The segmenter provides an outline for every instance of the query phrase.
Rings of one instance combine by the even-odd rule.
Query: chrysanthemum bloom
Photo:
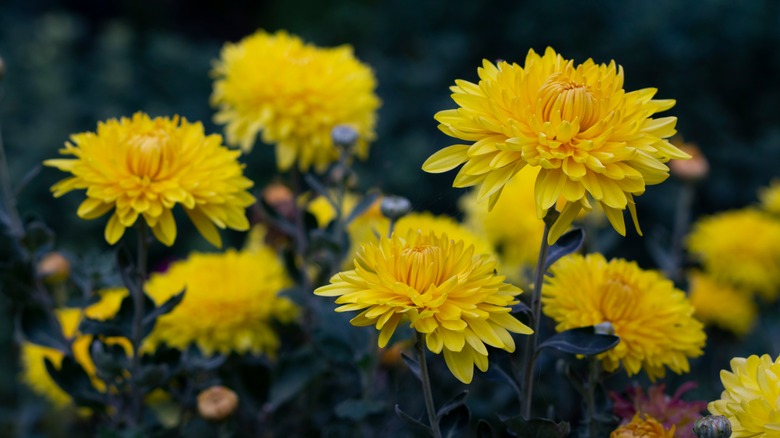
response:
[[[510,332],[528,334],[533,331],[509,314],[511,305],[518,303],[515,296],[523,291],[504,282],[504,277],[494,274],[495,261],[487,255],[476,255],[472,246],[450,239],[447,235],[410,230],[405,236],[395,233],[389,238],[382,238],[378,244],[366,243],[358,250],[355,262],[355,269],[337,274],[330,279],[331,284],[318,288],[314,293],[321,296],[338,297],[336,312],[361,311],[351,322],[355,326],[374,326],[380,331],[378,343],[380,347],[385,347],[401,321],[406,318],[413,329],[424,335],[428,349],[437,354],[443,353],[447,366],[456,378],[465,383],[471,383],[474,365],[484,372],[488,367],[488,345],[511,352],[516,348]]]
[[[368,143],[374,139],[375,113],[381,102],[375,94],[376,82],[372,70],[354,57],[352,47],[347,45],[331,48],[321,48],[305,43],[299,38],[280,31],[274,34],[259,31],[237,43],[225,45],[213,71],[215,82],[211,102],[218,110],[215,121],[226,125],[226,136],[230,145],[240,145],[243,150],[250,151],[260,132],[264,143],[276,145],[277,166],[281,170],[288,170],[297,162],[299,169],[306,171],[312,166],[321,171],[338,159],[338,152],[331,138],[331,130],[338,125],[349,125],[360,135],[354,151],[359,158],[366,158],[368,151]]]
[[[667,428],[676,427],[676,438],[695,438],[692,429],[695,422],[702,417],[701,413],[707,406],[707,401],[694,401],[688,402],[681,399],[682,395],[696,387],[696,382],[689,382],[679,387],[672,396],[665,394],[665,384],[650,387],[646,395],[640,386],[631,386],[626,392],[627,397],[625,398],[613,392],[608,393],[613,401],[613,412],[622,419],[621,424],[626,424],[632,421],[637,414],[648,415],[660,422]]]
[[[122,288],[110,289],[99,292],[101,300],[85,309],[75,308],[57,309],[56,314],[63,330],[63,334],[68,338],[73,338],[72,347],[75,359],[84,369],[90,377],[95,388],[101,391],[105,389],[105,384],[95,376],[95,367],[89,352],[89,347],[92,341],[92,336],[80,334],[77,329],[84,315],[92,319],[105,320],[114,316],[119,309],[122,300],[127,294],[127,290]],[[58,407],[64,407],[70,404],[72,400],[70,396],[57,385],[46,370],[44,359],[49,359],[57,368],[61,365],[63,358],[63,352],[50,348],[26,342],[21,346],[22,380],[35,392],[45,397]],[[118,343],[123,346],[128,354],[132,353],[132,348],[126,338],[107,338],[108,343]]]
[[[773,362],[769,355],[752,355],[747,358],[733,358],[730,362],[731,371],[721,370],[720,375],[724,388],[720,399],[712,402],[708,405],[708,409],[712,414],[725,416],[731,422],[733,438],[761,437],[775,437],[780,436],[780,357]]]
[[[625,235],[624,210],[629,209],[639,233],[633,196],[643,194],[646,186],[660,183],[668,177],[668,168],[664,163],[671,159],[685,159],[690,157],[665,139],[675,134],[676,117],[652,118],[653,114],[672,108],[675,100],[653,100],[657,89],[649,88],[628,92],[623,89],[623,69],[612,62],[608,65],[594,63],[591,59],[577,66],[548,47],[542,57],[530,49],[523,67],[502,61],[495,65],[486,59],[478,70],[479,84],[456,79],[452,97],[461,108],[438,112],[435,117],[443,133],[469,143],[450,146],[435,153],[422,165],[425,171],[436,173],[448,171],[464,163],[453,183],[455,187],[479,186],[478,201],[489,199],[489,209],[494,206],[507,182],[526,166],[541,167],[534,186],[537,216],[542,219],[562,195],[566,201],[548,239],[552,243],[566,230],[581,209],[591,209],[588,195],[600,203],[612,225],[620,234]]]
[[[162,303],[178,292],[185,290],[183,301],[170,313],[159,318],[153,331],[147,339],[150,349],[163,342],[170,346],[183,349],[194,343],[206,354],[235,352],[242,353],[264,354],[273,357],[281,344],[273,324],[291,322],[297,317],[298,309],[288,298],[278,295],[285,288],[292,285],[281,262],[270,248],[264,246],[256,249],[238,252],[232,249],[220,254],[193,253],[187,260],[173,263],[167,272],[153,274],[146,285],[146,291],[157,304]]]
[[[738,289],[726,283],[717,281],[708,275],[698,271],[688,274],[690,289],[689,298],[695,309],[695,317],[706,324],[713,325],[732,332],[738,335],[744,335],[750,332],[755,323],[758,311],[752,294]]]
[[[648,415],[644,415],[636,414],[630,423],[621,426],[615,430],[610,434],[610,438],[675,438],[675,428],[673,425],[670,430],[666,428],[654,418]]]
[[[172,210],[179,203],[202,235],[216,247],[222,244],[216,227],[246,230],[250,227],[243,210],[254,202],[254,197],[245,190],[254,184],[242,174],[243,165],[236,160],[240,153],[223,147],[221,135],[205,135],[202,123],[191,123],[176,116],[172,118],[159,117],[152,119],[147,115],[139,112],[131,118],[112,119],[98,124],[97,132],[76,133],[59,153],[77,157],[72,159],[52,159],[44,161],[45,165],[54,167],[74,175],[55,184],[52,188],[55,198],[76,189],[86,189],[86,198],[76,212],[82,219],[95,219],[114,209],[105,229],[105,239],[111,244],[116,243],[141,215],[159,241],[169,246],[173,244],[177,231]]]
[[[759,198],[763,209],[775,215],[780,216],[780,180],[773,180],[768,187],[762,188],[759,192]]]
[[[693,318],[694,309],[682,291],[675,289],[673,283],[656,271],[645,271],[639,268],[636,263],[618,259],[607,261],[601,254],[590,254],[586,256],[576,255],[568,256],[560,260],[553,266],[542,290],[543,312],[557,322],[556,329],[560,331],[610,322],[620,340],[616,347],[598,356],[605,370],[614,371],[622,364],[630,377],[643,369],[651,380],[665,376],[665,366],[678,374],[689,371],[688,358],[701,356],[706,337],[702,323]]]
[[[775,299],[780,291],[780,222],[765,212],[750,208],[719,213],[702,219],[695,223],[687,239],[687,249],[702,261],[706,272],[719,281],[729,283],[739,288],[757,292],[767,299]]]
[[[492,210],[487,210],[487,199],[477,203],[477,194],[474,190],[459,199],[460,209],[465,212],[465,226],[477,233],[483,235],[489,240],[498,253],[503,270],[510,278],[519,279],[523,268],[532,268],[538,259],[539,243],[543,235],[544,223],[536,218],[534,193],[529,189],[533,184],[538,170],[531,168],[515,176],[503,188],[504,196],[497,200]]]

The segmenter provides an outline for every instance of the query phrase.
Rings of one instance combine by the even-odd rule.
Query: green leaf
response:
[[[416,419],[400,409],[399,405],[395,404],[395,414],[410,426],[415,431],[419,433],[424,433],[428,435],[432,434],[431,428],[427,425],[423,423],[418,419]]]
[[[278,372],[273,379],[270,391],[269,402],[271,410],[274,410],[280,406],[293,398],[318,377],[327,370],[327,365],[310,347],[303,347],[291,355],[280,360],[277,368]]]
[[[385,409],[385,403],[373,400],[347,399],[336,405],[335,409],[335,413],[338,418],[346,419],[358,422],[372,415],[380,413]]]
[[[28,223],[25,227],[25,234],[22,240],[24,246],[30,253],[43,252],[53,249],[55,234],[43,221],[35,220]]]
[[[70,349],[70,344],[63,334],[61,326],[54,314],[38,306],[33,305],[23,306],[18,318],[18,326],[20,331],[27,340],[34,344],[52,348],[67,354]]]
[[[469,390],[465,390],[460,393],[447,402],[441,407],[439,409],[437,413],[437,417],[442,417],[446,415],[455,410],[461,406],[465,405],[465,401],[469,394]]]
[[[595,334],[593,325],[564,331],[550,337],[539,345],[537,351],[546,348],[553,348],[564,352],[581,355],[594,355],[602,353],[616,346],[619,342],[620,338],[616,336],[607,334]]]
[[[466,436],[468,427],[470,420],[470,412],[467,406],[461,400],[459,404],[454,405],[448,409],[442,415],[444,408],[440,409],[439,414],[437,415],[442,436],[446,438],[454,438]],[[466,390],[465,394],[461,394],[464,399],[467,392]]]
[[[495,433],[491,424],[481,418],[477,423],[476,430],[475,434],[476,438],[494,438],[496,437]]]
[[[92,385],[90,378],[79,363],[72,357],[65,355],[58,369],[49,358],[45,358],[45,365],[48,372],[57,385],[70,395],[78,406],[96,408],[100,408],[104,406],[106,402],[105,395],[98,392]]]
[[[512,389],[519,400],[523,397],[522,393],[514,378],[509,375],[498,363],[491,363],[487,371],[482,374],[482,377],[488,380],[500,383],[508,386]]]
[[[89,352],[95,366],[98,376],[102,379],[108,381],[112,381],[118,378],[124,378],[124,373],[129,367],[129,361],[123,346],[116,344],[107,344],[98,337],[94,337],[90,346]]]
[[[404,362],[412,373],[413,373],[418,380],[422,381],[421,371],[419,363],[416,359],[408,355],[404,352],[402,352],[401,355]]]
[[[521,416],[513,416],[515,417],[501,418],[501,420],[506,426],[506,430],[511,435],[520,438],[564,438],[569,436],[570,431],[570,427],[568,422],[555,423],[553,420],[539,418],[527,420]]]
[[[184,297],[185,290],[182,291],[172,296],[160,305],[145,313],[142,321],[144,328],[144,337],[146,337],[153,329],[158,318],[163,315],[170,313],[177,306],[181,303]]]
[[[556,261],[565,256],[573,253],[579,250],[584,242],[585,233],[582,229],[578,228],[568,232],[563,235],[549,248],[545,264],[545,271],[547,271]]]

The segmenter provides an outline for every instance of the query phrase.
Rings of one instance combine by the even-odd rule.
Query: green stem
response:
[[[595,389],[598,383],[599,373],[599,364],[596,356],[589,356],[589,371],[588,380],[585,387],[585,398],[587,413],[586,412],[587,430],[587,436],[590,438],[595,438],[596,429],[595,431],[596,422],[595,418],[596,414]]]
[[[682,264],[683,244],[685,234],[690,224],[691,210],[695,192],[695,187],[693,183],[685,182],[680,189],[677,201],[674,226],[671,245],[670,261],[666,267],[666,276],[674,282],[679,282],[681,273],[680,269]]]
[[[141,364],[141,355],[140,350],[143,339],[143,322],[145,298],[144,286],[147,276],[148,255],[149,247],[147,228],[145,223],[142,219],[138,221],[137,229],[138,233],[137,266],[137,271],[139,280],[138,287],[134,287],[130,290],[134,305],[134,309],[131,330],[133,354],[131,366],[131,375],[134,380],[140,378]],[[131,421],[137,425],[141,423],[142,419],[142,392],[135,381],[130,389],[131,393]]]
[[[425,352],[425,335],[418,332],[417,334],[416,347],[418,353],[421,377],[426,408],[431,429],[434,438],[440,438],[442,437],[438,422],[436,411],[433,399]]]
[[[533,394],[535,354],[538,343],[541,314],[541,293],[545,270],[547,255],[549,250],[548,239],[549,232],[551,227],[558,215],[556,210],[550,208],[544,219],[545,225],[537,263],[534,276],[534,283],[531,302],[533,333],[526,337],[525,348],[523,352],[523,356],[524,360],[522,369],[523,375],[522,388],[524,396],[521,405],[521,415],[527,419],[530,418]]]

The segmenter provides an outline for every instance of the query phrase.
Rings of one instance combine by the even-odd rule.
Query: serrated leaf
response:
[[[52,348],[67,354],[70,349],[70,344],[63,334],[61,325],[54,315],[54,314],[38,306],[29,305],[23,307],[19,315],[18,324],[20,331],[27,340],[34,344]]]
[[[581,228],[576,228],[564,234],[549,248],[545,264],[545,271],[547,271],[556,261],[565,256],[573,253],[577,251],[581,248],[585,238],[585,233]]]
[[[358,422],[372,415],[380,413],[384,410],[386,404],[381,402],[372,400],[350,399],[346,399],[335,406],[335,413],[338,418],[347,419],[353,421]]]
[[[616,346],[619,342],[620,338],[616,336],[607,334],[595,334],[593,325],[564,331],[550,337],[539,345],[537,351],[546,348],[553,348],[565,352],[580,355],[594,355],[602,353]]]
[[[564,438],[569,436],[570,430],[569,422],[556,423],[552,420],[539,418],[527,420],[521,416],[514,416],[500,419],[505,424],[507,432],[511,435],[520,438]]]
[[[418,380],[422,381],[421,371],[420,366],[417,360],[404,352],[402,352],[401,355],[404,362],[412,373],[413,373]]]
[[[423,423],[419,420],[411,416],[400,409],[399,405],[396,404],[394,409],[397,416],[407,423],[414,430],[418,432],[422,432],[430,435],[432,432],[431,428]]]

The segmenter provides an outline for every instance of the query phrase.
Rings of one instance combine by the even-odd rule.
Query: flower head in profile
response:
[[[696,271],[690,273],[688,277],[690,287],[689,298],[695,309],[696,318],[708,325],[713,325],[732,332],[738,335],[747,335],[755,324],[758,312],[754,299],[753,294],[734,287],[727,283],[720,282],[705,273]]]
[[[610,438],[672,438],[676,437],[675,432],[675,427],[673,426],[668,430],[658,421],[654,418],[648,415],[644,415],[636,414],[630,423],[620,426],[610,434]]]
[[[127,290],[122,288],[104,290],[99,292],[100,300],[84,309],[78,308],[64,308],[56,310],[56,315],[62,328],[65,337],[73,339],[72,348],[75,359],[90,377],[95,388],[100,391],[105,391],[105,383],[96,377],[96,370],[89,351],[93,336],[80,334],[77,329],[84,316],[99,320],[105,320],[115,316],[119,309],[122,299],[127,296]],[[61,366],[64,355],[61,351],[51,348],[26,342],[21,345],[22,380],[35,392],[45,397],[58,407],[65,407],[72,402],[71,397],[54,382],[47,370],[45,364],[45,359],[51,360],[55,367]],[[132,351],[132,347],[126,338],[107,338],[106,343],[116,343],[122,346],[129,355]]]
[[[637,414],[650,416],[667,428],[676,427],[676,438],[695,438],[692,429],[695,422],[701,417],[701,413],[707,406],[707,401],[693,401],[689,402],[682,400],[682,395],[696,387],[696,382],[689,382],[679,387],[672,396],[665,394],[665,384],[649,387],[646,394],[638,384],[627,389],[625,398],[613,392],[608,393],[613,401],[613,412],[622,419],[622,424],[626,424],[635,419]]]
[[[445,234],[410,230],[404,236],[394,232],[390,238],[382,238],[377,244],[367,243],[358,250],[355,262],[355,269],[337,274],[330,279],[331,284],[318,288],[314,293],[321,296],[336,297],[337,312],[357,311],[361,312],[350,321],[354,326],[374,326],[379,331],[379,347],[385,347],[401,321],[408,321],[411,327],[424,336],[427,348],[436,354],[443,353],[447,366],[456,378],[465,383],[471,383],[474,365],[484,372],[488,367],[488,345],[511,352],[516,348],[510,332],[528,334],[533,331],[510,315],[510,307],[518,302],[515,297],[521,290],[503,281],[505,277],[494,274],[495,262],[490,256],[475,254],[474,247],[451,239]]]
[[[752,355],[747,358],[733,358],[730,362],[731,371],[721,370],[720,375],[724,388],[720,399],[712,402],[708,405],[708,409],[712,414],[725,416],[731,423],[733,438],[761,437],[776,437],[780,428],[780,358],[773,361],[769,355]]]
[[[153,274],[146,285],[146,292],[158,304],[185,289],[183,301],[171,312],[160,317],[147,341],[150,348],[163,343],[176,348],[184,348],[194,343],[206,354],[237,352],[274,355],[281,344],[273,323],[290,323],[298,316],[298,309],[288,298],[278,295],[282,290],[292,284],[276,254],[265,245],[251,250],[240,251],[230,250],[220,254],[194,253],[186,260],[173,263],[165,273]]]
[[[767,213],[754,209],[749,208],[740,210],[729,211],[702,218],[695,223],[687,239],[687,249],[703,263],[705,271],[718,281],[731,284],[739,288],[757,292],[768,299],[775,299],[780,291],[780,222]]]
[[[98,124],[97,132],[76,133],[59,153],[76,157],[45,160],[44,164],[72,174],[52,187],[55,198],[73,190],[86,189],[86,197],[76,212],[83,219],[95,219],[113,210],[105,230],[105,240],[112,245],[123,236],[125,229],[134,225],[140,216],[152,230],[157,239],[166,245],[172,245],[176,237],[177,229],[172,210],[177,204],[181,205],[200,233],[216,247],[222,244],[216,227],[247,231],[250,226],[243,210],[254,202],[254,197],[245,190],[254,184],[243,176],[243,167],[237,160],[239,153],[223,147],[221,135],[205,135],[202,123],[189,123],[186,119],[161,117],[151,119],[148,115],[138,112],[131,118],[112,119]]]
[[[780,179],[775,179],[770,184],[770,185],[759,190],[759,199],[760,199],[762,208],[766,211],[776,216],[780,216]]]
[[[319,48],[283,31],[270,34],[264,31],[259,31],[237,43],[225,45],[213,71],[215,82],[211,102],[218,110],[214,120],[226,126],[227,141],[232,145],[240,145],[243,150],[250,151],[259,133],[264,143],[275,145],[278,169],[287,170],[295,164],[304,172],[313,166],[320,172],[339,157],[330,132],[338,125],[347,125],[353,128],[359,136],[354,150],[359,158],[366,158],[368,151],[368,143],[374,139],[375,113],[381,102],[375,94],[376,81],[372,70],[354,57],[352,47],[347,45],[331,48]]]
[[[538,218],[543,218],[562,195],[565,200],[560,216],[551,229],[549,241],[554,242],[568,227],[581,209],[591,209],[588,195],[600,204],[614,228],[625,236],[624,209],[629,208],[638,231],[634,197],[643,194],[646,186],[660,183],[668,177],[668,167],[664,164],[671,159],[685,159],[690,157],[667,141],[675,132],[676,117],[653,118],[654,114],[670,109],[675,101],[653,99],[657,89],[649,88],[628,92],[623,89],[623,70],[614,63],[597,65],[591,58],[577,66],[548,47],[542,57],[530,49],[523,67],[503,61],[494,64],[486,60],[478,71],[480,81],[476,84],[462,80],[455,80],[452,97],[460,108],[438,112],[435,117],[443,133],[469,143],[453,145],[436,152],[422,165],[425,171],[436,173],[449,171],[463,164],[453,183],[455,187],[478,186],[478,202],[487,199],[489,209],[494,206],[507,182],[526,167],[540,167],[533,189]]]
[[[651,380],[664,376],[667,367],[678,374],[689,371],[689,358],[700,356],[706,339],[702,323],[693,318],[694,309],[683,291],[674,288],[673,283],[655,271],[646,271],[639,268],[636,263],[618,259],[607,261],[601,254],[590,254],[586,256],[574,255],[568,256],[555,263],[542,291],[543,312],[557,322],[556,329],[562,331],[574,328],[609,323],[620,340],[616,347],[598,356],[607,371],[614,371],[622,364],[629,376],[639,373],[643,368]]]

